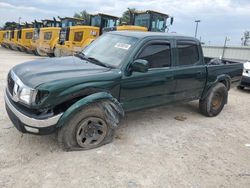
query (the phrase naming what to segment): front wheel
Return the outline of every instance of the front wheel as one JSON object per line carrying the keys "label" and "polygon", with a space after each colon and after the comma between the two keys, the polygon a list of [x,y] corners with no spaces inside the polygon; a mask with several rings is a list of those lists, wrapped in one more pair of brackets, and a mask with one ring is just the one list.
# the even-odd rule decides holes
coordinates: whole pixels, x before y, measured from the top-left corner
{"label": "front wheel", "polygon": [[199,108],[201,113],[206,116],[211,117],[217,116],[222,110],[227,101],[228,93],[228,91],[225,85],[221,83],[217,83],[209,92],[205,99],[201,99],[199,102]]}
{"label": "front wheel", "polygon": [[99,104],[91,104],[84,108],[76,114],[59,130],[58,135],[58,141],[61,148],[67,151],[76,150],[86,150],[96,148],[108,143],[112,141],[115,129],[109,122],[103,109]]}
{"label": "front wheel", "polygon": [[60,49],[56,48],[54,48],[53,52],[54,50],[54,56],[57,57],[62,57],[62,54]]}

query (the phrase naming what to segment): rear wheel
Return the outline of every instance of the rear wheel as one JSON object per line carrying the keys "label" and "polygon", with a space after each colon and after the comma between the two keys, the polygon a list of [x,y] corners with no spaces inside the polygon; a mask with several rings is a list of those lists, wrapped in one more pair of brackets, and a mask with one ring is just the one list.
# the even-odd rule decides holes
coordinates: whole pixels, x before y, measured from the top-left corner
{"label": "rear wheel", "polygon": [[76,150],[86,150],[96,148],[108,143],[112,141],[115,130],[113,126],[107,122],[107,118],[103,109],[97,104],[91,104],[84,108],[76,114],[59,130],[58,135],[58,140],[60,147],[67,151]]}
{"label": "rear wheel", "polygon": [[228,91],[225,85],[221,83],[217,83],[210,91],[205,99],[200,100],[199,104],[199,108],[202,114],[209,117],[213,117],[218,115],[222,110],[227,101],[228,93]]}

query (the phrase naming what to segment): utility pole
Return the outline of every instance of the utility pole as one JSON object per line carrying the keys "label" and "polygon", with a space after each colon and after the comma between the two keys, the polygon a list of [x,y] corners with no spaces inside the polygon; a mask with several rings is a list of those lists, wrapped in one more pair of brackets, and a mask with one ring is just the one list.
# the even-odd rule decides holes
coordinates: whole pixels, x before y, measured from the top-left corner
{"label": "utility pole", "polygon": [[196,24],[195,35],[195,39],[197,37],[198,27],[199,22],[201,22],[201,20],[195,20]]}
{"label": "utility pole", "polygon": [[225,54],[226,45],[228,41],[229,41],[231,40],[227,37],[225,37],[225,39],[223,49],[222,55],[221,59],[223,59]]}

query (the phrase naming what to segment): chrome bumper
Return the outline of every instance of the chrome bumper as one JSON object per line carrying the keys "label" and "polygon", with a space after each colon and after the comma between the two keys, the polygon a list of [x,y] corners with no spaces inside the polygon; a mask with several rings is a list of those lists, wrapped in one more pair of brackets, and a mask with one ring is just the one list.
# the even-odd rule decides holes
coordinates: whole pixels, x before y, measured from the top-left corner
{"label": "chrome bumper", "polygon": [[13,113],[23,124],[36,128],[42,128],[51,126],[57,124],[58,121],[63,114],[64,113],[61,113],[55,116],[45,119],[37,119],[29,117],[25,115],[16,109],[11,103],[5,92],[5,102],[8,107]]}

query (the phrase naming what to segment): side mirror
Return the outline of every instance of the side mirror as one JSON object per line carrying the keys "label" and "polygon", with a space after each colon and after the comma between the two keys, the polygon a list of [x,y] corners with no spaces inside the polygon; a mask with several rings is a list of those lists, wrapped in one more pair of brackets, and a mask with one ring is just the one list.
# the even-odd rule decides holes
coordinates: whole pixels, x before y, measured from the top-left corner
{"label": "side mirror", "polygon": [[170,24],[173,25],[174,19],[172,16],[170,19]]}
{"label": "side mirror", "polygon": [[141,72],[143,73],[147,72],[149,68],[149,64],[147,60],[140,59],[136,59],[138,60],[135,60],[131,66],[131,71],[137,72]]}

